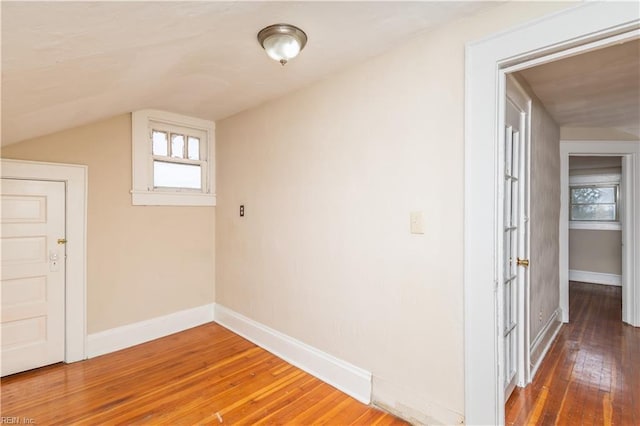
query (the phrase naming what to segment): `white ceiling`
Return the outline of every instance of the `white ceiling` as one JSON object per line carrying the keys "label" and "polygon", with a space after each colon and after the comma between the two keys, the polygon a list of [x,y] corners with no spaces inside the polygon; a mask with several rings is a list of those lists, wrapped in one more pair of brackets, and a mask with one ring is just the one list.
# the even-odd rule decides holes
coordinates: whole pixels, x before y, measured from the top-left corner
{"label": "white ceiling", "polygon": [[[301,87],[349,65],[364,61],[431,27],[496,5],[491,2],[235,2],[2,2],[2,141],[3,145],[143,108],[156,108],[214,120],[226,117]],[[256,40],[256,34],[263,27],[280,21],[300,26],[310,37],[304,52],[284,68],[267,57]]]}
{"label": "white ceiling", "polygon": [[612,128],[628,133],[640,136],[640,40],[635,40],[528,69],[520,72],[559,126],[575,127],[599,127]]}

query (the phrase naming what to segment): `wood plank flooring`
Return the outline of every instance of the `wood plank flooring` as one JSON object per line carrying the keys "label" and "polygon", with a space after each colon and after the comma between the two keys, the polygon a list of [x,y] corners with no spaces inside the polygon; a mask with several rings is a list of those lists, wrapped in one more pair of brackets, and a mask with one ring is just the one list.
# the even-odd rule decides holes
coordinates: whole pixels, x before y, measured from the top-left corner
{"label": "wood plank flooring", "polygon": [[570,323],[564,325],[533,381],[527,388],[516,388],[506,405],[506,423],[510,425],[616,425],[633,426],[640,425],[640,329],[625,325],[621,320],[621,287],[570,282]]}
{"label": "wood plank flooring", "polygon": [[236,425],[271,424],[402,425],[406,423],[386,413],[365,405],[278,358],[237,335],[214,323],[208,324],[134,347],[85,361],[67,365],[59,364],[3,378],[1,383],[1,417],[18,417],[24,425],[26,419],[40,425],[98,424],[155,425],[231,424]]}

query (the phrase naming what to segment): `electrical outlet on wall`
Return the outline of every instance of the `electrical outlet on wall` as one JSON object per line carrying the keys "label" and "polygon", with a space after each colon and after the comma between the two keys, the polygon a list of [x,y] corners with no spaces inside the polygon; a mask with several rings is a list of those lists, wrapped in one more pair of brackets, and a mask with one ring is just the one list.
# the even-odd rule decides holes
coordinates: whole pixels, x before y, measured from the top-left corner
{"label": "electrical outlet on wall", "polygon": [[421,211],[415,211],[410,213],[410,232],[413,234],[425,234],[424,213]]}

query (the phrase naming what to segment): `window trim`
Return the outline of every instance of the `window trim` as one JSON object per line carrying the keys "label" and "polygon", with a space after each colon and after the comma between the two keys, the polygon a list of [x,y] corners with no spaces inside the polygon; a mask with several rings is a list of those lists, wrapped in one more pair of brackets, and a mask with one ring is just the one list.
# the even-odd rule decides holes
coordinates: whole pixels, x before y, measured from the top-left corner
{"label": "window trim", "polygon": [[[171,205],[194,206],[216,206],[215,179],[215,122],[158,110],[148,109],[138,111],[132,113],[132,188],[131,192],[133,205]],[[171,188],[154,188],[153,179],[153,160],[152,145],[149,139],[149,127],[152,122],[160,123],[162,127],[178,127],[194,129],[206,133],[206,166],[202,172],[207,174],[202,191]]]}
{"label": "window trim", "polygon": [[599,174],[597,175],[575,175],[569,177],[569,190],[575,186],[585,186],[592,185],[596,186],[617,185],[618,187],[617,211],[618,219],[617,221],[578,221],[572,220],[569,216],[569,229],[590,230],[622,230],[620,216],[621,209],[620,202],[620,194],[619,189],[621,181],[621,174]]}

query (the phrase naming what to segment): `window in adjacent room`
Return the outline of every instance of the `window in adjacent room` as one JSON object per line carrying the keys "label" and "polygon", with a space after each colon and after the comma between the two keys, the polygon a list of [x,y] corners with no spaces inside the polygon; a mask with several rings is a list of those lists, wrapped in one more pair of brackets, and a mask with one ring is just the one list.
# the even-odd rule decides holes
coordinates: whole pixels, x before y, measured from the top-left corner
{"label": "window in adjacent room", "polygon": [[570,204],[569,212],[570,228],[577,229],[620,229],[620,220],[619,216],[620,204],[620,175],[593,175],[591,176],[571,176],[570,181]]}
{"label": "window in adjacent room", "polygon": [[597,186],[571,186],[571,220],[576,221],[599,221],[616,222],[618,219],[618,199],[619,185],[599,185]]}

